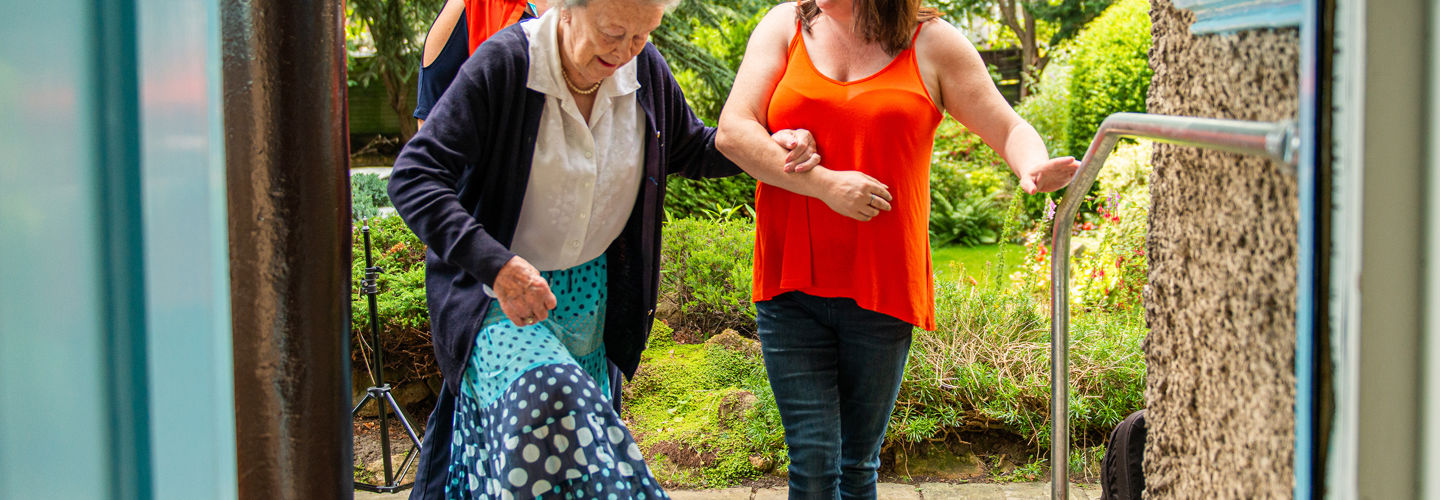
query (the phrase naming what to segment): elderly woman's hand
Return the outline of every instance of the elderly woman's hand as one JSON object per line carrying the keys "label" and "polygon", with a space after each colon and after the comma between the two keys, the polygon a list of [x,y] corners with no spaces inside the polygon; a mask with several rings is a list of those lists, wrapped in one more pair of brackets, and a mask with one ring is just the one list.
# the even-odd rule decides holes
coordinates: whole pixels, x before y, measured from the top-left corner
{"label": "elderly woman's hand", "polygon": [[1019,176],[1022,189],[1029,194],[1034,194],[1038,192],[1052,192],[1060,189],[1068,185],[1080,166],[1080,162],[1073,157],[1068,156],[1045,160],[1024,169],[1024,174]]}
{"label": "elderly woman's hand", "polygon": [[771,135],[772,140],[788,151],[784,168],[784,172],[791,173],[796,173],[808,171],[819,164],[821,159],[813,136],[807,129],[783,129]]}
{"label": "elderly woman's hand", "polygon": [[546,281],[530,263],[519,256],[513,256],[497,274],[493,288],[502,310],[510,321],[517,325],[524,326],[535,324],[548,318],[549,311],[556,307],[557,301]]}

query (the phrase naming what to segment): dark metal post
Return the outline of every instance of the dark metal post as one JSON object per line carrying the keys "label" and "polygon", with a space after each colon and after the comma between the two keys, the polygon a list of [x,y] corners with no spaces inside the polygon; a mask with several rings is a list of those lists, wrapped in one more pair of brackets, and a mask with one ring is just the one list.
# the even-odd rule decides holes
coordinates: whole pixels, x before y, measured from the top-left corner
{"label": "dark metal post", "polygon": [[231,301],[234,344],[238,485],[240,499],[310,499],[351,497],[353,481],[349,365],[350,226],[343,2],[333,0],[221,0],[224,116],[231,270]]}

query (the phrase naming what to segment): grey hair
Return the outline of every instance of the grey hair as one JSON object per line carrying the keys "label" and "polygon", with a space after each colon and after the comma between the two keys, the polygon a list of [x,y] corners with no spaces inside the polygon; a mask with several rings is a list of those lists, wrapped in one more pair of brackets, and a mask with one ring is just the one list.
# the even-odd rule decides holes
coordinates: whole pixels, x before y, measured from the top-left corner
{"label": "grey hair", "polygon": [[[586,7],[593,0],[555,0],[551,2],[551,6],[560,9],[566,9],[578,7]],[[666,12],[673,11],[679,4],[682,0],[637,0],[644,1],[657,5],[664,5]]]}

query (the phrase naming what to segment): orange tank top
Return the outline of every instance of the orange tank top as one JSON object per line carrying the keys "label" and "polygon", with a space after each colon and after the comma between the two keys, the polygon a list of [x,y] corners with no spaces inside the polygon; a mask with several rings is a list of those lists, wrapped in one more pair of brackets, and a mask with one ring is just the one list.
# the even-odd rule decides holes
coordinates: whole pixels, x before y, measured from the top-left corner
{"label": "orange tank top", "polygon": [[756,194],[757,217],[753,297],[758,303],[789,291],[800,291],[816,296],[853,298],[860,307],[892,316],[930,331],[935,329],[933,279],[928,233],[930,206],[929,177],[934,135],[943,114],[936,108],[920,76],[913,43],[877,74],[845,83],[824,76],[813,66],[800,28],[790,44],[786,69],[771,98],[767,116],[770,129],[805,128],[813,134],[825,167],[835,170],[860,170],[888,186],[893,198],[892,209],[864,223],[833,212],[824,202],[761,183]]}
{"label": "orange tank top", "polygon": [[529,5],[526,0],[465,0],[465,12],[467,24],[468,46],[469,53],[473,54],[478,46],[495,33],[502,29],[519,21]]}

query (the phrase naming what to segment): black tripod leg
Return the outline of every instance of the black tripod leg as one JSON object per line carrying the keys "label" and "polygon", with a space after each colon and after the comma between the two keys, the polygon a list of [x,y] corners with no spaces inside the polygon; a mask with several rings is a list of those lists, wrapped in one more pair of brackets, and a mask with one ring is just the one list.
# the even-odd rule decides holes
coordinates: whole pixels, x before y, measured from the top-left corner
{"label": "black tripod leg", "polygon": [[[389,477],[385,477],[383,483],[378,485],[359,482],[354,482],[354,487],[361,490],[375,492],[389,492],[395,490],[394,486]],[[376,397],[373,392],[367,392],[366,396],[356,405],[352,411],[352,419],[369,401],[374,400],[377,405],[377,412],[383,414],[385,411],[384,403],[381,399]]]}
{"label": "black tripod leg", "polygon": [[415,458],[419,457],[419,446],[417,445],[412,447],[407,452],[404,459],[402,461],[399,470],[399,477],[403,478],[408,473],[410,468],[414,463]]}
{"label": "black tripod leg", "polygon": [[369,401],[373,399],[373,395],[367,392],[366,396],[352,409],[352,418],[357,415],[361,408]]}
{"label": "black tripod leg", "polygon": [[388,413],[383,402],[379,398],[383,397],[388,398],[389,385],[383,385],[379,388],[372,388],[371,392],[382,396],[376,396],[377,400],[377,408],[379,415],[379,425],[384,476],[385,481],[387,486],[392,487],[396,484],[397,480],[393,474],[393,469],[392,458],[390,455],[390,444],[388,422]]}
{"label": "black tripod leg", "polygon": [[407,416],[390,393],[386,392],[384,396],[390,406],[394,411],[405,429],[415,447],[420,448],[420,441]]}
{"label": "black tripod leg", "polygon": [[[386,454],[386,480],[389,491],[397,491],[411,484],[401,485],[399,483],[406,473],[413,458],[415,450],[419,449],[420,443],[418,438],[404,411],[400,407],[389,390],[378,390],[379,398],[383,398],[384,402],[394,411],[395,415],[405,429],[412,442],[412,448],[408,451],[395,476],[390,477],[390,460],[388,442],[388,433],[386,433],[387,440],[381,450]],[[382,405],[381,410],[385,410]]]}

